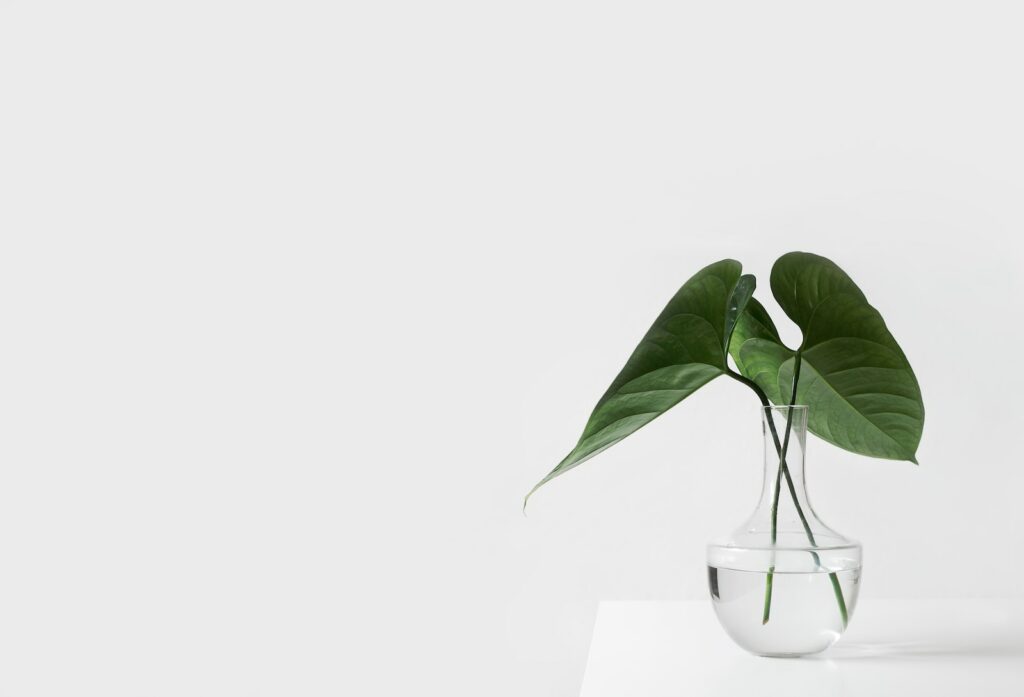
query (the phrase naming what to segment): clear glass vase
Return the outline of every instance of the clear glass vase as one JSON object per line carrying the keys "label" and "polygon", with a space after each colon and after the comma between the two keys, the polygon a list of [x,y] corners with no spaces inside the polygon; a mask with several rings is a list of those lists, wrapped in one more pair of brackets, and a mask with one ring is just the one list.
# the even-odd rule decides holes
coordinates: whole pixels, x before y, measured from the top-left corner
{"label": "clear glass vase", "polygon": [[708,545],[707,556],[710,592],[717,617],[729,636],[746,651],[762,656],[793,657],[820,652],[832,645],[842,634],[854,612],[860,583],[862,546],[825,526],[812,508],[806,493],[804,457],[808,407],[796,406],[763,408],[764,458],[764,482],[759,504],[747,522],[725,539]]}

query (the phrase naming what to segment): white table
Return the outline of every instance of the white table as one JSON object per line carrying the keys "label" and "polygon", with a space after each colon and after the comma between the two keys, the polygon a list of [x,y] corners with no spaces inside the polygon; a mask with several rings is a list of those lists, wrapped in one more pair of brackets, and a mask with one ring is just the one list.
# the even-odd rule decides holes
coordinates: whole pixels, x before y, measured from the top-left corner
{"label": "white table", "polygon": [[581,697],[657,697],[661,696],[738,697],[888,697],[1024,697],[1024,600],[877,600],[862,597],[846,634],[836,645],[820,655],[795,659],[776,659],[751,656],[733,644],[718,624],[709,602],[604,602],[599,606]]}

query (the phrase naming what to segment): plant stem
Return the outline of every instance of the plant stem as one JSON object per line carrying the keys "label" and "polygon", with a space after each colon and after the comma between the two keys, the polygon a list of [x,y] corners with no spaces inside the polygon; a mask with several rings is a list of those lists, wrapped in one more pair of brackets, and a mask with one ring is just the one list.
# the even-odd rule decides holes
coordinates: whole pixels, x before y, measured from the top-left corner
{"label": "plant stem", "polygon": [[[762,624],[769,622],[770,616],[775,566],[775,553],[774,549],[777,539],[777,524],[778,510],[781,487],[781,481],[784,469],[782,465],[787,452],[791,428],[791,411],[787,416],[787,423],[782,447],[779,452],[780,462],[775,481],[771,511],[770,542],[773,548],[771,555],[772,560],[767,574]],[[769,413],[766,417],[772,427],[773,437],[778,448],[778,437],[775,431],[773,417]]]}
{"label": "plant stem", "polygon": [[[773,418],[767,419],[775,448],[780,458],[780,473],[785,477],[787,486],[806,535],[811,546],[817,546],[814,536],[798,499],[796,490],[786,460],[786,451],[775,426]],[[848,622],[848,612],[840,583],[835,572],[828,572],[840,613],[844,629]],[[770,407],[771,403],[764,391],[754,382],[748,378],[731,370],[726,370],[729,376],[750,388],[758,397],[764,408]],[[774,564],[769,570],[766,586],[766,596],[763,623],[767,622],[770,615],[771,591],[774,569]],[[773,547],[776,540],[776,526],[777,506],[780,483],[777,475],[773,510],[771,535]],[[788,440],[790,428],[790,415],[787,415],[787,429],[785,435],[785,445],[788,449]],[[815,565],[821,567],[820,558],[816,551],[810,550]],[[796,375],[799,368],[795,369]],[[793,397],[795,400],[795,388]]]}
{"label": "plant stem", "polygon": [[[775,547],[777,539],[777,530],[778,508],[782,474],[785,472],[791,495],[799,510],[799,505],[786,462],[791,433],[792,419],[792,408],[795,404],[801,363],[801,355],[798,351],[795,358],[793,385],[789,407],[786,413],[786,426],[782,445],[779,455],[780,461],[776,478],[770,520],[770,539],[772,547],[772,562],[769,568],[766,579],[766,589],[762,623],[767,623],[770,617],[770,612],[775,564]],[[766,416],[769,423],[774,427],[774,418],[770,411]],[[810,530],[805,523],[805,529],[810,535]],[[775,439],[777,443],[777,433]],[[801,519],[803,514],[801,509]]]}
{"label": "plant stem", "polygon": [[764,606],[762,624],[766,624],[769,620],[772,594],[773,580],[774,566],[771,566],[767,577],[766,584]]}

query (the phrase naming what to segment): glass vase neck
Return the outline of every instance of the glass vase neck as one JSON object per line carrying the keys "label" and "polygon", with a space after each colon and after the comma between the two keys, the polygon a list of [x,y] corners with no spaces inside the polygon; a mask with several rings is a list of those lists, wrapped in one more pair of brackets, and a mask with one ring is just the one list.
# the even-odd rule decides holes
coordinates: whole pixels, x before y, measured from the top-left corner
{"label": "glass vase neck", "polygon": [[[805,550],[843,547],[856,544],[827,526],[819,517],[809,501],[805,471],[805,454],[809,416],[808,407],[803,405],[765,407],[760,410],[763,438],[763,481],[757,506],[744,524],[727,538],[711,545],[719,550],[740,549],[771,551],[770,562],[764,568],[783,563],[780,550],[792,550],[798,553],[791,558],[799,570],[808,559],[814,562],[811,568],[817,568],[820,555],[806,555]],[[766,560],[756,557],[744,560],[745,568],[757,565]],[[739,563],[726,553],[721,563]]]}
{"label": "glass vase neck", "polygon": [[807,513],[810,509],[805,480],[805,455],[808,415],[808,407],[803,405],[763,407],[761,411],[763,439],[763,483],[760,501],[755,516],[765,512],[770,514],[773,508],[777,508],[779,521],[793,522],[799,520],[796,502]]}

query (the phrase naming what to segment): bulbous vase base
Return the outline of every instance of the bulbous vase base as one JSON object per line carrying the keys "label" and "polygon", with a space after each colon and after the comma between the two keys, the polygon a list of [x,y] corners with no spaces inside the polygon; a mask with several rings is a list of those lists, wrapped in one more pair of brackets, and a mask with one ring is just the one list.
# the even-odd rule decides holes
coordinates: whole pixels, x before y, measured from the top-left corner
{"label": "bulbous vase base", "polygon": [[761,656],[793,658],[818,653],[828,648],[840,638],[854,612],[860,584],[860,569],[853,569],[837,572],[835,576],[843,595],[846,612],[845,620],[838,608],[833,582],[828,572],[792,573],[772,573],[772,595],[769,616],[765,618],[765,590],[768,584],[767,573],[709,567],[708,574],[713,606],[720,623],[735,643],[748,652]]}

